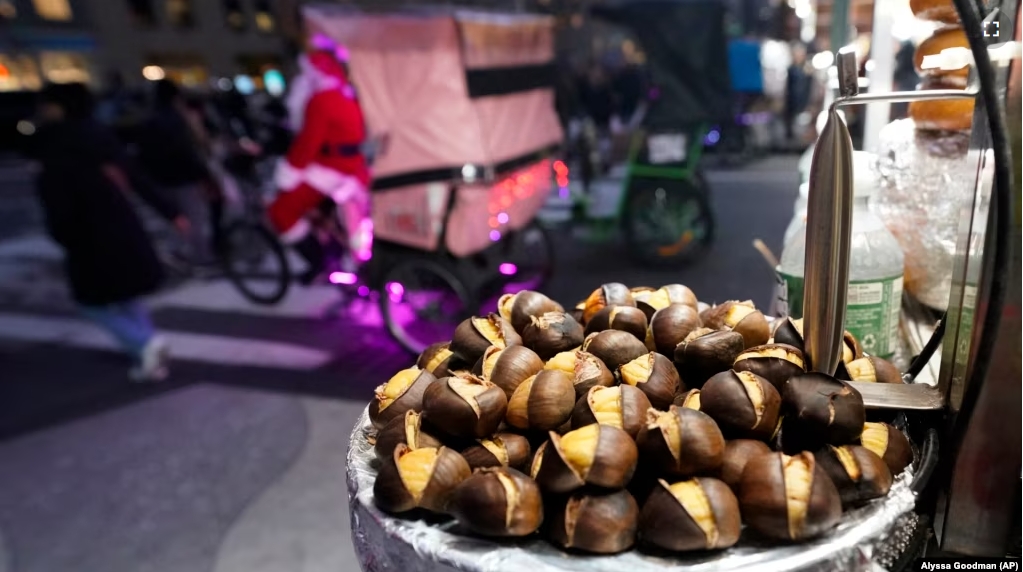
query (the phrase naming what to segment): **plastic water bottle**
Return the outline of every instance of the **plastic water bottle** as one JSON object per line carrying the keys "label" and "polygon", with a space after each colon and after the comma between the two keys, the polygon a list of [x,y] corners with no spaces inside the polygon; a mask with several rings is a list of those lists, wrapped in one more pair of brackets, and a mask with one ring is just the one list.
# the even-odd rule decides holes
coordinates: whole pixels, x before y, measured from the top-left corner
{"label": "plastic water bottle", "polygon": [[[860,341],[865,353],[887,358],[893,355],[898,347],[898,330],[904,271],[904,255],[898,242],[884,224],[869,208],[869,200],[879,186],[879,179],[876,169],[876,155],[856,150],[854,154],[854,192],[848,296],[845,329],[853,333]],[[806,227],[805,220],[784,247],[778,270],[779,284],[777,306],[780,316],[786,313],[794,318],[802,318]]]}

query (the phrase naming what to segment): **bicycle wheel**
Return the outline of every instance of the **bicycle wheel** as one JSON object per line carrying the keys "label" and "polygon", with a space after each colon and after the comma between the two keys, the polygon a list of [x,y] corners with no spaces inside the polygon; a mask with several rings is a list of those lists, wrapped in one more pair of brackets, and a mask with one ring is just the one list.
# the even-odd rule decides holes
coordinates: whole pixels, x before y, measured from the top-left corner
{"label": "bicycle wheel", "polygon": [[517,289],[537,289],[547,282],[553,274],[555,255],[553,242],[548,233],[535,219],[527,225],[510,236],[507,251],[507,260],[500,265],[499,270],[501,274],[507,276]]}
{"label": "bicycle wheel", "polygon": [[639,178],[630,182],[623,218],[624,233],[630,252],[641,261],[651,266],[665,266],[681,264],[696,258],[709,246],[713,239],[715,223],[701,175],[688,180],[663,180]]}
{"label": "bicycle wheel", "polygon": [[258,304],[271,305],[280,301],[287,293],[291,280],[291,273],[284,247],[273,233],[261,225],[239,222],[227,228],[224,235],[225,246],[223,258],[224,269],[229,279],[246,299]]}
{"label": "bicycle wheel", "polygon": [[379,298],[382,314],[389,332],[406,350],[414,354],[420,354],[430,344],[450,340],[458,324],[473,313],[473,300],[463,284],[450,270],[435,261],[423,259],[412,259],[398,264],[386,272]]}

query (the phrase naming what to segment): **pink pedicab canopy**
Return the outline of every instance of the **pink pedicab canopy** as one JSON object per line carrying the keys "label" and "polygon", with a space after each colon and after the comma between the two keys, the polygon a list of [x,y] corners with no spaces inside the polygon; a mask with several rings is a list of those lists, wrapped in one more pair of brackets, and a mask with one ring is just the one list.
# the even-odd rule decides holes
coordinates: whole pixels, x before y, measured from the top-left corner
{"label": "pink pedicab canopy", "polygon": [[[553,21],[550,17],[443,10],[379,14],[365,13],[333,5],[309,5],[302,9],[309,34],[323,35],[348,49],[350,70],[371,135],[386,139],[373,165],[374,191],[373,202],[376,237],[428,250],[436,249],[452,191],[457,193],[448,221],[447,248],[459,256],[483,249],[507,228],[519,229],[531,220],[550,190],[549,161],[540,159],[562,141],[562,131],[554,108]],[[461,177],[472,179],[464,184],[450,184]]]}

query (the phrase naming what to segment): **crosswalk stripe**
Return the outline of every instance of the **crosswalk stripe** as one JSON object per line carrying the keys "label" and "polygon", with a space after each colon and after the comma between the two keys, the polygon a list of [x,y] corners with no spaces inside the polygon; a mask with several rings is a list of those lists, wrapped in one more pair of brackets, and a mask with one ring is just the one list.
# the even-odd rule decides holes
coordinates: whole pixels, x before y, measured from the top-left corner
{"label": "crosswalk stripe", "polygon": [[[332,355],[328,352],[286,343],[244,338],[218,336],[188,332],[167,331],[161,332],[169,341],[172,356],[176,359],[226,365],[262,367],[297,370],[314,370],[332,361]],[[77,319],[9,313],[0,313],[0,338],[29,342],[51,343],[87,349],[118,350],[116,343],[92,323]]]}
{"label": "crosswalk stripe", "polygon": [[192,281],[173,289],[157,294],[150,298],[151,307],[155,309],[166,308],[179,308],[219,312],[225,312],[268,317],[311,318],[322,317],[338,303],[341,297],[336,287],[330,286],[300,287],[296,286],[291,287],[284,299],[274,305],[261,305],[250,302],[227,280],[213,280],[209,281]]}

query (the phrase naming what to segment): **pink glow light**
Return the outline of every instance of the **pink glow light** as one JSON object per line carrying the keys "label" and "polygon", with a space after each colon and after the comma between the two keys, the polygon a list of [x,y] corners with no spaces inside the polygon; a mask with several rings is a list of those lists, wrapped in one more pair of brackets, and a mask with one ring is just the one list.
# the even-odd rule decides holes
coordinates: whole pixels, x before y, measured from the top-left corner
{"label": "pink glow light", "polygon": [[362,285],[360,285],[357,291],[360,297],[366,297],[370,294],[370,290],[368,286]]}
{"label": "pink glow light", "polygon": [[503,275],[510,276],[516,274],[517,268],[515,264],[511,263],[501,263],[499,266],[499,272]]}
{"label": "pink glow light", "polygon": [[394,303],[400,303],[405,291],[403,284],[396,282],[390,282],[386,284],[385,288],[388,293],[389,299]]}
{"label": "pink glow light", "polygon": [[491,241],[495,242],[501,239],[501,235],[500,231],[496,230],[491,230],[489,234],[489,237]]}
{"label": "pink glow light", "polygon": [[337,284],[353,285],[357,283],[358,279],[357,275],[349,272],[332,272],[329,276],[330,283]]}
{"label": "pink glow light", "polygon": [[507,212],[502,212],[497,215],[497,221],[501,224],[507,224],[509,220],[509,216]]}

